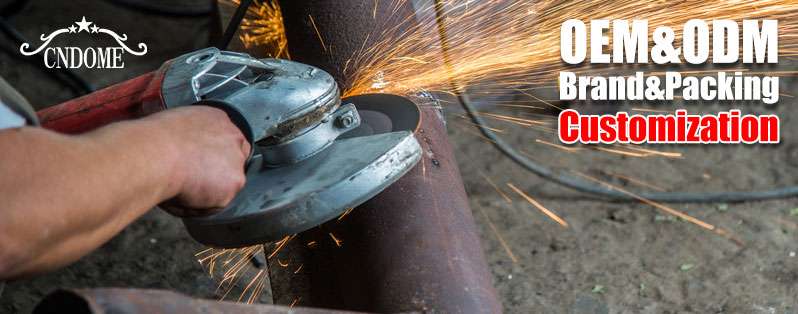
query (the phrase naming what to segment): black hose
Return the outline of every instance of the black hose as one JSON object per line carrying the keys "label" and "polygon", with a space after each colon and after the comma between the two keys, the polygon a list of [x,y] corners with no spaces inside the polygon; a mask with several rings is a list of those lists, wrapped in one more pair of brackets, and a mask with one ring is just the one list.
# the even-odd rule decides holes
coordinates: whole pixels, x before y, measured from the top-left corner
{"label": "black hose", "polygon": [[[643,199],[660,202],[683,203],[737,202],[784,198],[798,196],[798,186],[794,186],[758,191],[732,192],[664,192],[660,193],[654,192],[625,192],[606,186],[589,182],[552,169],[537,163],[524,156],[488,128],[486,123],[477,113],[467,94],[461,90],[453,77],[450,79],[453,89],[462,107],[466,112],[473,123],[479,128],[480,132],[492,142],[493,146],[516,163],[531,172],[543,178],[572,189],[582,192],[618,200],[638,200]],[[448,39],[443,17],[443,5],[440,0],[435,0],[436,21],[440,38],[442,43],[443,59],[450,73],[452,73],[452,66],[449,54]]]}

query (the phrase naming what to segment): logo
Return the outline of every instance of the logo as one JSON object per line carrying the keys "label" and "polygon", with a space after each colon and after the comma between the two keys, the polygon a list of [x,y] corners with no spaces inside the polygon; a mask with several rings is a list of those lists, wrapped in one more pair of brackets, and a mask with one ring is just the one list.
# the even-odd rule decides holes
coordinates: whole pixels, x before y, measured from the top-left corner
{"label": "logo", "polygon": [[[122,57],[126,52],[136,56],[141,56],[147,53],[147,45],[141,42],[137,46],[138,51],[131,49],[126,43],[128,38],[126,34],[119,34],[109,29],[102,28],[92,22],[86,20],[86,16],[69,27],[56,30],[47,35],[43,34],[39,37],[43,44],[34,50],[30,50],[30,43],[23,43],[20,47],[20,53],[26,56],[30,56],[42,53],[44,63],[47,68],[76,68],[117,69],[125,68]],[[63,34],[77,34],[85,32],[89,34],[102,34],[107,35],[114,39],[118,45],[114,47],[90,47],[85,49],[77,47],[48,47],[52,40]]]}

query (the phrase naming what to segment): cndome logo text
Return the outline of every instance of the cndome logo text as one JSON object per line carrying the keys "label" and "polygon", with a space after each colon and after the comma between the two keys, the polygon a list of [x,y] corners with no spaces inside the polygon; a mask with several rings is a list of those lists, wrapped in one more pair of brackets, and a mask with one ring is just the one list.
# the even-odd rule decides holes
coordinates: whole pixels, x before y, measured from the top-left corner
{"label": "cndome logo text", "polygon": [[[47,35],[43,34],[39,37],[43,44],[34,50],[28,50],[31,44],[23,43],[20,47],[20,53],[26,56],[35,55],[41,53],[46,68],[107,68],[111,69],[124,68],[123,54],[126,52],[137,56],[141,56],[147,53],[147,45],[143,43],[137,44],[138,51],[131,49],[126,43],[128,38],[126,34],[120,35],[113,31],[99,26],[92,22],[86,20],[85,15],[81,20],[68,27],[56,30]],[[112,47],[90,47],[86,48],[74,47],[48,47],[52,40],[63,34],[77,34],[84,32],[91,34],[104,34],[113,38],[119,46]]]}

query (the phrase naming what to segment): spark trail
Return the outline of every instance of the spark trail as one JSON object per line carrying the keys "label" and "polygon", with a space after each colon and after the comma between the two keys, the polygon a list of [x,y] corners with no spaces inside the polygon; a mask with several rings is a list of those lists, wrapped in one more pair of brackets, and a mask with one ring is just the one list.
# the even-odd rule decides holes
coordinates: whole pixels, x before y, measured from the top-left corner
{"label": "spark trail", "polygon": [[[536,96],[540,90],[553,89],[558,72],[565,69],[560,59],[560,26],[566,19],[647,19],[650,25],[671,26],[677,33],[677,41],[681,39],[681,25],[691,19],[779,19],[780,56],[798,57],[798,2],[790,0],[733,1],[725,0],[677,1],[625,0],[612,1],[588,0],[579,1],[557,0],[528,1],[518,0],[444,0],[451,70],[443,62],[440,40],[433,5],[417,7],[415,16],[396,16],[383,20],[385,24],[377,28],[368,36],[374,44],[364,45],[349,58],[344,71],[348,81],[342,83],[344,97],[376,92],[412,95],[421,92],[452,94],[452,77],[473,96],[499,96],[492,101],[492,106],[537,111],[560,107],[543,97]],[[253,256],[264,253],[262,245],[238,249],[210,249],[197,253],[198,260],[214,276],[218,271],[224,299],[245,274],[255,272],[238,299],[252,304],[265,287],[266,272],[253,267],[250,262]],[[255,0],[242,23],[239,38],[246,48],[260,50],[271,57],[290,58],[278,0]],[[564,150],[568,153],[587,151],[598,151],[626,156],[633,154],[649,157],[681,158],[681,154],[624,146],[624,150],[601,148],[583,149],[577,146],[563,146],[541,139],[536,139],[538,146]],[[551,134],[550,121],[483,112],[484,116],[542,134]],[[373,0],[374,14],[363,18],[375,18],[378,7],[388,7],[390,12],[403,5],[411,5],[408,0]],[[611,66],[571,67],[567,70],[584,73],[619,71]],[[659,209],[689,221],[695,219],[662,205],[641,200]],[[273,257],[292,237],[270,245],[269,258]],[[540,210],[564,227],[568,224],[544,206]],[[729,237],[725,230],[694,220],[697,225]],[[528,201],[530,197],[515,186],[508,186]],[[237,5],[240,0],[218,0],[222,3]],[[341,241],[330,233],[330,238],[339,246]],[[526,98],[504,97],[509,92]],[[511,258],[516,260],[509,247],[504,246]],[[794,71],[774,75],[795,75]],[[306,246],[314,246],[317,242],[313,241]]]}

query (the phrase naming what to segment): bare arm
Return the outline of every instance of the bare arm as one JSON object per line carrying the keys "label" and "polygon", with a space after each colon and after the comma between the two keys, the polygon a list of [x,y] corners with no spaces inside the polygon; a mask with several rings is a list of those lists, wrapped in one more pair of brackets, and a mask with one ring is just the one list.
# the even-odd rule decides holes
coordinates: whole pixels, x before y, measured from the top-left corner
{"label": "bare arm", "polygon": [[212,211],[227,204],[244,184],[243,164],[250,148],[241,134],[220,110],[204,107],[194,107],[172,110],[139,120],[114,124],[84,135],[68,136],[37,128],[24,128],[0,131],[0,241],[0,280],[14,278],[57,268],[73,262],[105,242],[126,226],[158,203],[171,199],[183,205]]}

